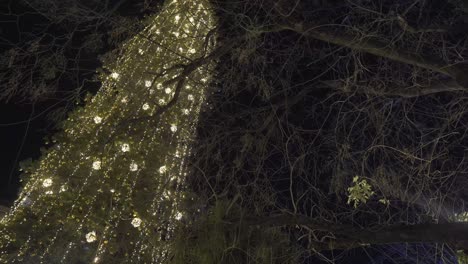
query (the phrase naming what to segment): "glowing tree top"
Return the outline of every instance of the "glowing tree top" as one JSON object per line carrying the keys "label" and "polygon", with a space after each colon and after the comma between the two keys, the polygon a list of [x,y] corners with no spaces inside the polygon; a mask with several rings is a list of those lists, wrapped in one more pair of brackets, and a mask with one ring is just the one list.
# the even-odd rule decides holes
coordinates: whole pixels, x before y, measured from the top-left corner
{"label": "glowing tree top", "polygon": [[120,58],[105,65],[112,73],[102,77],[103,86],[96,96],[87,98],[85,107],[74,111],[63,124],[63,132],[56,136],[55,145],[32,167],[25,172],[28,177],[17,201],[9,214],[2,219],[0,225],[0,263],[160,263],[170,256],[170,235],[178,224],[184,223],[184,211],[180,202],[184,197],[183,186],[185,171],[184,158],[190,150],[189,145],[209,77],[208,73],[212,66],[206,58],[212,49],[211,31],[215,25],[206,0],[180,1],[174,0],[165,4],[158,16],[150,19],[149,26],[124,45]]}

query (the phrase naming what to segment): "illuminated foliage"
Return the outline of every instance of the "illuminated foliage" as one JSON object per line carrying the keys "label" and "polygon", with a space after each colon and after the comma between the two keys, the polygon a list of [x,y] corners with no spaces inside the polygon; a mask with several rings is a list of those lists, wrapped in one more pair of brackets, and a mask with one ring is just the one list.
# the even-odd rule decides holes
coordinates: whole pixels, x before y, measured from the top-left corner
{"label": "illuminated foliage", "polygon": [[105,61],[110,74],[100,76],[103,86],[96,96],[86,98],[86,106],[73,112],[63,124],[63,132],[55,136],[56,143],[35,165],[25,172],[29,179],[25,182],[19,198],[9,214],[1,220],[0,263],[77,263],[81,261],[99,263],[159,263],[169,255],[167,241],[176,226],[184,223],[184,212],[180,200],[184,197],[183,184],[186,168],[184,157],[188,154],[190,141],[204,95],[211,63],[201,63],[187,72],[185,66],[209,53],[213,46],[207,43],[209,31],[215,26],[207,1],[181,1],[173,0],[165,5],[159,14],[149,19],[147,28],[123,45],[121,56],[116,60],[110,57]]}
{"label": "illuminated foliage", "polygon": [[352,202],[354,207],[356,208],[359,204],[360,203],[366,203],[367,201],[374,193],[372,190],[372,186],[367,183],[367,180],[363,179],[359,179],[359,176],[355,176],[353,179],[353,183],[354,185],[348,188],[349,196],[348,194],[348,199],[347,203],[349,204]]}

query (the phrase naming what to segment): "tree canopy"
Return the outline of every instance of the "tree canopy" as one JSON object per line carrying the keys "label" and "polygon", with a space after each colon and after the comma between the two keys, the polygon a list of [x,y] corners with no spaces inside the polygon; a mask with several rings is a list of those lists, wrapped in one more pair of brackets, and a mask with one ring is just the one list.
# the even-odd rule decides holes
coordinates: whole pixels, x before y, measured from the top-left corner
{"label": "tree canopy", "polygon": [[465,210],[468,164],[465,158],[466,134],[466,36],[460,34],[466,12],[463,2],[411,1],[249,1],[170,0],[158,12],[144,21],[146,27],[104,59],[105,70],[98,75],[103,85],[97,94],[86,98],[84,107],[74,110],[64,122],[51,147],[40,160],[24,168],[24,186],[13,208],[1,221],[0,261],[10,263],[309,263],[346,261],[346,253],[357,248],[385,254],[398,245],[407,253],[390,255],[396,263],[435,262],[457,263],[468,249],[468,227]]}

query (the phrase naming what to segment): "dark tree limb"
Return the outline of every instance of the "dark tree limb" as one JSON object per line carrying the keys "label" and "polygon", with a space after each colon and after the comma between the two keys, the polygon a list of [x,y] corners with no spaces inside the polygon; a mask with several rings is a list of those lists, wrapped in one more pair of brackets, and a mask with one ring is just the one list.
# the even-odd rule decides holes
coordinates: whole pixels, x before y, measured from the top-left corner
{"label": "dark tree limb", "polygon": [[[361,92],[368,94],[380,95],[389,96],[396,96],[406,98],[411,98],[443,92],[463,91],[466,89],[461,86],[454,80],[438,81],[429,86],[424,86],[398,87],[388,88],[386,87],[382,90],[366,89]],[[346,85],[345,81],[335,80],[330,80],[328,81],[323,81],[320,83],[329,88],[339,90],[343,90]],[[356,92],[360,92],[359,90]]]}
{"label": "dark tree limb", "polygon": [[403,63],[412,65],[444,74],[449,76],[456,80],[459,85],[468,89],[468,64],[449,64],[440,58],[433,56],[430,57],[419,54],[415,54],[406,50],[393,47],[390,43],[383,42],[373,37],[351,33],[343,30],[339,30],[335,27],[331,28],[326,26],[320,26],[307,22],[294,21],[293,18],[284,25],[284,29],[292,30],[307,37],[313,38],[334,44],[350,48],[359,51],[364,52]]}
{"label": "dark tree limb", "polygon": [[328,243],[328,247],[336,248],[353,247],[360,245],[373,244],[412,243],[420,243],[424,242],[435,243],[444,243],[449,244],[457,249],[468,250],[468,222],[445,223],[439,224],[432,223],[424,224],[384,226],[371,229],[363,229],[350,226],[326,222],[319,219],[315,219],[300,215],[291,215],[283,214],[274,216],[256,217],[247,216],[241,219],[237,219],[231,223],[239,223],[249,226],[271,227],[292,226],[305,226],[313,230],[329,232],[337,236],[344,237]]}

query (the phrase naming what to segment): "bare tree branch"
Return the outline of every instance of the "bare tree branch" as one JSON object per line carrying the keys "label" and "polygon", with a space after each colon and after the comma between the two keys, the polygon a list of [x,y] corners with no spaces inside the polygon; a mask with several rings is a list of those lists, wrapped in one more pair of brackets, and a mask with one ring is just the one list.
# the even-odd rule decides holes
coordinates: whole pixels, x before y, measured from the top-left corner
{"label": "bare tree branch", "polygon": [[[461,86],[454,80],[448,80],[444,81],[437,82],[429,86],[424,87],[424,86],[399,87],[387,88],[385,87],[381,90],[368,87],[368,84],[364,84],[362,85],[367,88],[361,89],[355,89],[359,92],[369,94],[391,96],[395,96],[407,98],[411,98],[444,92],[464,91],[466,89]],[[347,85],[345,81],[337,80],[331,80],[329,81],[321,81],[321,83],[328,87],[338,90],[343,90]]]}
{"label": "bare tree branch", "polygon": [[305,36],[328,42],[334,44],[347,47],[355,50],[368,53],[403,63],[412,65],[444,74],[454,78],[460,86],[468,88],[468,79],[465,74],[468,68],[467,64],[449,64],[440,58],[433,56],[429,57],[420,54],[416,54],[406,50],[392,47],[392,45],[381,41],[369,36],[362,36],[348,32],[343,30],[339,30],[335,27],[323,26],[317,25],[303,21],[300,22],[292,20],[293,21],[283,27],[289,29]]}

